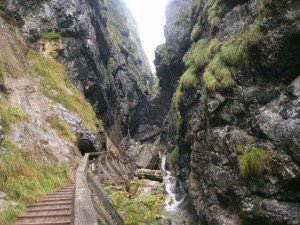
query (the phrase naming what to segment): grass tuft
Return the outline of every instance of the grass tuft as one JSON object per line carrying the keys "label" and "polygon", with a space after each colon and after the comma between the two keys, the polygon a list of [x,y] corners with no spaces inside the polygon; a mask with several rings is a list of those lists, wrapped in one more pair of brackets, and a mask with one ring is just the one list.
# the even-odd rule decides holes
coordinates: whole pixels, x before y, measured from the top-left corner
{"label": "grass tuft", "polygon": [[215,38],[210,41],[207,39],[202,39],[192,46],[187,62],[188,67],[192,67],[195,66],[197,70],[206,64],[211,60],[213,56],[218,50],[218,40],[219,39]]}
{"label": "grass tuft", "polygon": [[183,98],[183,94],[181,85],[179,84],[177,88],[176,89],[175,94],[173,96],[172,103],[175,107],[177,109],[179,108],[180,102],[181,102]]}
{"label": "grass tuft", "polygon": [[184,124],[184,118],[182,117],[180,112],[177,112],[177,116],[176,127],[176,133],[179,134],[181,129],[182,129],[182,128]]}
{"label": "grass tuft", "polygon": [[98,120],[94,111],[92,107],[85,99],[82,94],[71,82],[65,69],[63,65],[50,58],[42,56],[33,50],[29,50],[28,56],[35,70],[41,77],[40,85],[44,88],[44,94],[51,99],[64,105],[67,109],[76,114],[83,120],[83,125],[88,128],[95,133],[97,132],[97,128],[95,124],[102,126],[102,121]]}
{"label": "grass tuft", "polygon": [[261,176],[264,170],[265,169],[269,171],[270,171],[270,165],[269,161],[271,156],[271,153],[266,151],[262,148],[253,148],[255,149],[250,149],[242,155],[239,161],[239,165],[240,171],[241,174],[244,178],[254,174],[254,175]]}
{"label": "grass tuft", "polygon": [[0,81],[3,81],[4,77],[5,68],[4,63],[4,61],[2,56],[0,53]]}
{"label": "grass tuft", "polygon": [[60,39],[62,37],[61,34],[53,32],[47,32],[43,34],[42,37],[43,38],[50,40]]}
{"label": "grass tuft", "polygon": [[181,76],[180,81],[179,81],[182,86],[182,88],[187,89],[192,87],[196,87],[197,83],[199,79],[199,76],[198,78],[196,68],[192,67],[191,67]]}
{"label": "grass tuft", "polygon": [[[260,29],[260,25],[256,24],[249,29],[240,34],[236,35],[222,45],[219,53],[215,54],[213,58],[205,70],[203,78],[206,89],[214,91],[218,88],[229,88],[234,85],[234,81],[232,77],[232,73],[230,67],[236,67],[240,69],[249,68],[249,46],[252,44],[258,44],[261,39],[263,35]],[[214,43],[212,48],[215,50],[217,49],[217,43]]]}
{"label": "grass tuft", "polygon": [[14,205],[10,206],[4,210],[5,211],[0,212],[0,225],[10,225],[17,217],[21,212],[25,210],[25,205],[21,203],[16,204],[18,205]]}
{"label": "grass tuft", "polygon": [[201,26],[199,22],[195,25],[194,26],[191,33],[191,39],[190,37],[191,41],[195,41],[199,35],[201,31]]}
{"label": "grass tuft", "polygon": [[214,89],[215,91],[218,85],[218,82],[216,78],[213,73],[212,73],[208,70],[206,69],[204,74],[203,77],[204,82],[205,86],[206,89],[214,91]]}
{"label": "grass tuft", "polygon": [[171,152],[170,156],[169,160],[170,160],[171,165],[174,165],[178,162],[179,158],[179,148],[177,147]]}
{"label": "grass tuft", "polygon": [[77,138],[72,132],[68,123],[67,123],[63,120],[62,120],[57,117],[52,117],[50,121],[51,126],[58,131],[59,134],[63,136],[68,140],[71,142],[75,143],[77,142]]}
{"label": "grass tuft", "polygon": [[2,99],[0,99],[0,113],[2,121],[2,125],[5,133],[8,134],[9,132],[9,127],[10,125],[22,120],[25,121],[29,121],[30,117],[29,114],[25,113],[21,108],[17,107],[9,107],[6,102]]}
{"label": "grass tuft", "polygon": [[0,213],[0,225],[6,225],[11,224],[12,221],[16,219],[17,215],[21,213],[24,209],[24,205],[32,203],[54,190],[65,185],[71,181],[65,165],[50,165],[44,162],[34,160],[22,149],[17,146],[5,137],[0,146],[4,148],[9,152],[5,154],[0,154],[0,190],[5,192],[9,199],[17,201],[18,205],[14,206],[10,206]]}

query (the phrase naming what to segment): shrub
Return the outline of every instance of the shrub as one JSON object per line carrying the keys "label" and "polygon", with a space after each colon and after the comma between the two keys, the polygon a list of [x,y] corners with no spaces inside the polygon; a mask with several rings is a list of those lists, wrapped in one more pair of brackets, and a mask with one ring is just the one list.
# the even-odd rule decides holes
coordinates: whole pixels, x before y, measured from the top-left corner
{"label": "shrub", "polygon": [[178,162],[179,158],[179,148],[177,147],[171,152],[170,156],[169,160],[170,160],[171,165],[174,165]]}
{"label": "shrub", "polygon": [[47,32],[43,34],[42,37],[43,38],[50,40],[60,39],[62,37],[61,34],[53,32]]}
{"label": "shrub", "polygon": [[[110,197],[114,199],[113,203],[112,203],[118,212],[126,212],[123,219],[125,224],[161,224],[161,220],[157,220],[157,218],[161,217],[163,211],[161,210],[166,199],[166,195],[163,188],[159,187],[153,188],[151,193],[147,194],[148,195],[142,194],[143,189],[139,188],[133,196],[124,190],[116,190],[107,184],[103,184],[104,188]],[[130,181],[129,185],[135,185],[139,187],[144,184],[144,180],[140,180],[135,178]]]}
{"label": "shrub", "polygon": [[51,99],[64,105],[67,109],[76,114],[82,119],[84,126],[90,129],[94,134],[97,130],[95,123],[102,127],[102,122],[96,118],[96,115],[92,107],[85,99],[82,94],[71,82],[65,69],[63,65],[59,63],[52,59],[43,56],[32,50],[29,50],[28,56],[30,59],[34,69],[41,78],[40,83],[43,88],[44,86],[44,94]]}
{"label": "shrub", "polygon": [[270,168],[269,161],[271,154],[262,148],[253,148],[255,149],[250,149],[242,155],[239,161],[239,167],[242,177],[246,177],[253,174],[259,176],[261,176],[265,168],[266,169],[270,172]]}

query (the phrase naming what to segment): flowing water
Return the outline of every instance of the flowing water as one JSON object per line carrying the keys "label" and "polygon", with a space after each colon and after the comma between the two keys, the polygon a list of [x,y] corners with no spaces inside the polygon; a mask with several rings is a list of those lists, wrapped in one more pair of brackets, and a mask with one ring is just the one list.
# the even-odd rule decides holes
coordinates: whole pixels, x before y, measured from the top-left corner
{"label": "flowing water", "polygon": [[165,215],[169,218],[171,219],[171,224],[174,225],[188,225],[195,224],[191,216],[189,210],[191,207],[190,203],[188,199],[187,194],[183,187],[182,183],[178,178],[171,176],[169,171],[166,170],[166,156],[162,156],[162,163],[161,167],[167,174],[168,175],[164,177],[163,181],[165,185],[165,189],[169,196],[168,197],[165,202],[165,208],[164,206]]}

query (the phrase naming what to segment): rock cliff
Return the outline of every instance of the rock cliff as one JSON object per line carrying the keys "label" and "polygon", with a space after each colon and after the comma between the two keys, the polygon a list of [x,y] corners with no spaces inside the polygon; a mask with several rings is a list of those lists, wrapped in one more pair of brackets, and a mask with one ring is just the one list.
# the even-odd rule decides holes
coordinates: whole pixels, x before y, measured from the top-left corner
{"label": "rock cliff", "polygon": [[[180,1],[172,0],[167,8],[166,44],[157,49],[156,64],[161,84],[164,80],[171,80],[169,91],[176,89],[168,115],[165,120],[162,135],[162,141],[168,148],[172,164],[177,176],[183,180],[202,224],[300,224],[300,200],[299,196],[300,177],[299,144],[300,132],[299,95],[300,43],[299,2],[294,0],[287,1],[265,0],[208,0]],[[181,14],[186,19],[179,19]]]}
{"label": "rock cliff", "polygon": [[[152,75],[148,61],[143,51],[137,32],[136,24],[124,2],[119,0],[55,1],[28,1],[24,2],[5,0],[0,3],[1,15],[13,26],[17,27],[28,46],[37,50],[49,52],[66,66],[73,82],[76,86],[92,104],[99,118],[103,120],[106,130],[116,144],[122,137],[124,133],[128,133],[125,126],[123,131],[120,119],[130,125],[132,132],[146,130],[143,126],[152,125],[151,121],[147,120],[149,91],[152,84]],[[51,36],[47,37],[48,34],[58,34],[59,38]],[[53,43],[55,38],[58,43]]]}

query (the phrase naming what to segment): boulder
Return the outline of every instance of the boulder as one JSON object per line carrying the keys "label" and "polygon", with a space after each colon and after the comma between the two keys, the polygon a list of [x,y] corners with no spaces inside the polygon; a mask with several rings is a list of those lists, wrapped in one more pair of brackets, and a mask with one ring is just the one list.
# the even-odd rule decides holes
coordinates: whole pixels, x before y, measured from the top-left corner
{"label": "boulder", "polygon": [[158,182],[163,182],[163,177],[164,177],[168,174],[164,171],[160,170],[141,169],[140,169],[135,172],[135,176],[139,177],[140,178],[145,178],[151,180],[160,181]]}
{"label": "boulder", "polygon": [[157,165],[159,158],[159,147],[150,144],[147,144],[143,145],[131,146],[126,152],[135,162],[139,168],[141,168],[154,169]]}

